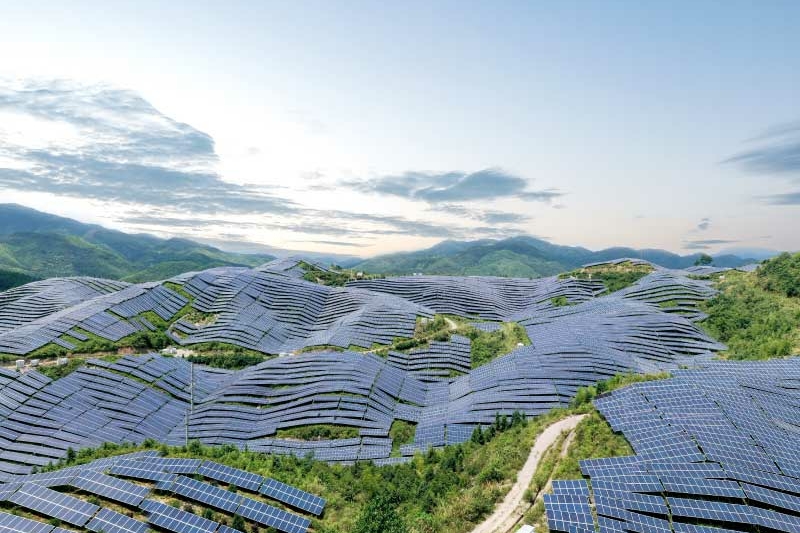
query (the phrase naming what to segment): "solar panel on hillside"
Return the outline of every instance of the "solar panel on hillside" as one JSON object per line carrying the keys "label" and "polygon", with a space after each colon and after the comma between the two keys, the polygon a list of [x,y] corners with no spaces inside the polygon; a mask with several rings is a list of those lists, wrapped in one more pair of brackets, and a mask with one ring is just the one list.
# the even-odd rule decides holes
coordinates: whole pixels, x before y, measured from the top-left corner
{"label": "solar panel on hillside", "polygon": [[149,523],[153,525],[175,533],[212,533],[216,531],[219,525],[218,523],[156,501],[150,500],[145,500],[141,506],[147,515]]}
{"label": "solar panel on hillside", "polygon": [[235,512],[239,506],[243,497],[233,492],[193,479],[177,475],[168,490],[177,494],[208,505],[215,508],[231,513]]}
{"label": "solar panel on hillside", "polygon": [[207,478],[226,483],[250,491],[258,491],[264,481],[262,476],[241,470],[233,468],[211,461],[205,461],[198,470],[197,473]]}
{"label": "solar panel on hillside", "polygon": [[149,530],[148,525],[144,523],[109,509],[103,508],[99,512],[85,527],[91,531],[101,533],[147,533]]}
{"label": "solar panel on hillside", "polygon": [[326,503],[324,499],[286,484],[270,478],[269,477],[261,488],[260,492],[264,495],[298,509],[309,512],[315,515],[321,515]]}
{"label": "solar panel on hillside", "polygon": [[0,533],[50,533],[54,526],[3,512],[0,512]]}
{"label": "solar panel on hillside", "polygon": [[25,483],[13,494],[9,497],[8,501],[50,517],[55,518],[76,526],[83,526],[98,511],[99,507],[79,499],[54,491],[50,489],[29,483]]}
{"label": "solar panel on hillside", "polygon": [[244,498],[240,507],[237,512],[241,516],[265,526],[273,527],[276,529],[285,533],[305,533],[308,529],[310,525],[310,521],[303,517],[298,516],[257,501],[248,498]]}
{"label": "solar panel on hillside", "polygon": [[150,492],[148,488],[123,480],[119,479],[94,471],[86,471],[77,476],[71,483],[72,486],[103,497],[126,504],[134,506],[138,506],[141,502]]}

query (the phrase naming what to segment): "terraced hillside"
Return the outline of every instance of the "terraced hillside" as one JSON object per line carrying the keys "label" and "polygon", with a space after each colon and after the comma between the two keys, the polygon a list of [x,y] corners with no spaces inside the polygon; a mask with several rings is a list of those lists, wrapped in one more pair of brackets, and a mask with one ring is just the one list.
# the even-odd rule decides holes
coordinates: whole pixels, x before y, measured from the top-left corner
{"label": "terraced hillside", "polygon": [[[184,450],[196,445],[303,461],[310,457],[335,465],[361,462],[412,467],[415,476],[460,476],[480,483],[468,497],[477,507],[457,518],[439,509],[434,527],[424,515],[413,515],[414,531],[438,531],[452,523],[460,532],[489,512],[502,493],[480,492],[506,478],[499,465],[467,475],[454,464],[452,474],[427,472],[439,459],[426,451],[444,447],[447,458],[470,449],[476,461],[482,447],[507,426],[542,415],[540,421],[575,410],[573,400],[590,386],[614,376],[672,371],[676,379],[643,384],[596,400],[600,411],[632,444],[640,470],[661,461],[683,473],[701,464],[734,461],[748,477],[734,480],[781,492],[769,512],[755,510],[751,529],[792,531],[792,488],[768,486],[756,479],[769,464],[741,456],[745,440],[772,459],[779,475],[790,477],[792,424],[796,424],[795,369],[790,361],[770,367],[757,380],[745,379],[760,370],[711,361],[724,347],[696,324],[707,319],[708,302],[720,297],[708,277],[721,275],[735,280],[738,273],[706,267],[671,271],[636,259],[589,266],[567,275],[537,280],[477,277],[419,276],[369,279],[334,288],[308,281],[308,263],[280,260],[255,268],[220,268],[182,275],[160,283],[134,284],[87,278],[68,278],[37,282],[0,294],[0,345],[8,358],[75,354],[74,363],[56,380],[34,370],[0,372],[0,495],[17,488],[22,477],[70,458],[74,450],[89,450],[109,444],[158,442]],[[666,525],[676,531],[706,531],[692,528],[716,517],[681,515],[680,506],[654,507],[655,498],[688,500],[696,489],[680,485],[642,493],[635,480],[623,479],[606,494],[602,479],[631,466],[624,459],[588,462],[584,474],[599,477],[593,493],[578,483],[554,483],[554,492],[545,499],[552,531],[635,530]],[[215,368],[153,353],[90,356],[94,348],[137,347],[140,340],[192,347],[233,346],[266,360],[239,370]],[[338,516],[321,522],[348,529],[354,525],[353,505],[336,492]],[[178,492],[222,494],[213,489],[193,487],[203,475],[175,470]],[[147,524],[151,512],[168,517],[172,510],[148,503],[126,516]],[[208,531],[227,531],[235,513],[211,519]],[[766,508],[765,499],[742,502],[726,495],[722,503]],[[521,346],[497,341],[508,331],[518,332]],[[16,508],[27,519],[43,519],[41,511]],[[438,509],[425,489],[426,513]],[[486,357],[485,351],[489,337],[499,349]],[[157,478],[151,490],[171,490]],[[735,391],[726,405],[720,403],[724,391]],[[613,498],[598,509],[598,495]],[[712,494],[699,494],[701,502],[713,501]],[[721,442],[730,438],[738,452]]]}
{"label": "terraced hillside", "polygon": [[[194,439],[206,444],[227,444],[270,453],[314,456],[327,461],[373,460],[384,462],[408,461],[417,451],[467,441],[478,426],[491,424],[499,416],[520,412],[532,417],[569,404],[578,389],[621,373],[647,373],[706,361],[722,348],[692,322],[703,317],[695,305],[714,294],[707,281],[691,279],[685,272],[658,269],[619,291],[601,296],[602,281],[573,278],[525,279],[416,277],[367,280],[342,287],[329,287],[305,281],[303,263],[277,260],[257,269],[221,268],[179,276],[166,282],[134,285],[83,278],[50,280],[21,287],[0,295],[0,347],[11,356],[77,350],[94,339],[112,343],[143,334],[159,334],[177,344],[224,343],[269,354],[293,352],[238,371],[215,369],[153,354],[87,359],[84,366],[55,382],[36,372],[5,374],[3,387],[14,401],[7,402],[0,428],[6,428],[0,471],[19,474],[63,457],[67,449],[98,446],[104,442],[141,442],[149,437],[176,446]],[[435,323],[469,323],[485,330],[503,320],[521,325],[531,342],[473,368],[470,338],[444,331],[410,350],[394,349],[372,353],[375,345],[403,346],[398,340],[414,336],[420,320],[445,312],[455,318]],[[294,437],[316,426],[339,428],[322,440],[298,440]],[[399,444],[389,434],[398,422],[412,427],[413,436]],[[75,426],[76,416],[92,422]]]}

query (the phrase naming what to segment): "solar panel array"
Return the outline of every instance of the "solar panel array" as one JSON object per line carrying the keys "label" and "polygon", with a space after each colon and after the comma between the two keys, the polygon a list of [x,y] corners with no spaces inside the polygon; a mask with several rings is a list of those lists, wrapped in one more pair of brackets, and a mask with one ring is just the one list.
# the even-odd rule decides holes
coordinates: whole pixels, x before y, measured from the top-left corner
{"label": "solar panel array", "polygon": [[[583,531],[629,531],[664,531],[708,533],[719,531],[800,531],[800,424],[800,358],[760,362],[731,362],[715,361],[695,370],[675,370],[671,379],[636,384],[597,399],[594,403],[615,431],[622,432],[636,452],[635,456],[582,461],[580,470],[591,481],[591,493],[583,480],[553,485],[555,493],[544,500],[551,532]],[[590,494],[594,512],[589,508]]]}
{"label": "solar panel array", "polygon": [[[189,507],[179,509],[152,499],[153,490],[216,510],[229,517],[238,515],[258,525],[286,533],[306,533],[311,523],[308,518],[255,499],[262,496],[291,508],[321,516],[326,503],[324,499],[275,480],[213,462],[196,459],[162,458],[154,450],[102,459],[88,464],[43,474],[16,476],[7,483],[0,483],[0,500],[47,519],[57,520],[95,532],[114,533],[145,533],[152,526],[177,533],[232,532],[239,531],[194,514]],[[34,520],[0,512],[0,531],[60,533],[62,529]],[[147,517],[146,523],[111,509],[90,503],[76,496],[84,493],[120,504],[131,513],[142,511]],[[74,495],[56,491],[55,486],[80,490]],[[237,486],[240,491],[234,492],[214,482]],[[125,481],[126,477],[145,481],[146,485]],[[201,481],[200,476],[212,482]]]}
{"label": "solar panel array", "polygon": [[[180,342],[223,341],[272,353],[311,345],[370,346],[412,334],[418,316],[430,316],[433,310],[481,317],[486,320],[513,319],[523,325],[533,343],[472,370],[469,339],[456,335],[404,353],[392,351],[386,359],[368,353],[321,351],[271,359],[259,365],[234,372],[210,369],[180,359],[153,355],[125,356],[114,362],[96,360],[55,383],[37,373],[0,372],[0,477],[21,474],[64,457],[68,450],[96,446],[104,442],[142,442],[147,437],[178,446],[193,438],[210,445],[229,444],[265,453],[313,456],[324,461],[389,460],[393,448],[388,429],[396,419],[416,424],[415,440],[400,449],[405,458],[422,449],[467,441],[476,426],[491,423],[497,415],[522,411],[531,417],[568,403],[579,388],[623,372],[649,372],[705,362],[722,346],[697,328],[696,303],[714,294],[706,281],[691,279],[683,272],[658,269],[629,288],[597,298],[604,288],[600,282],[571,279],[454,278],[431,276],[369,280],[343,288],[326,287],[298,279],[298,263],[290,261],[267,264],[259,269],[219,268],[172,278],[193,298],[192,307],[215,318],[198,323],[178,319],[169,332]],[[110,291],[59,311],[73,317],[75,308],[108,309],[117,326],[135,321],[148,308],[167,316],[188,300],[160,284],[126,285],[116,292],[97,281],[87,282],[92,291]],[[278,432],[315,423],[355,427],[358,437],[320,441],[301,441],[284,437]],[[22,287],[15,296],[0,295],[12,304],[38,291]],[[557,306],[551,299],[564,295],[569,305]]]}
{"label": "solar panel array", "polygon": [[531,279],[489,277],[421,276],[403,276],[350,282],[348,286],[394,295],[421,305],[436,312],[492,320],[506,321],[518,316],[532,313],[541,305],[549,303],[552,298],[565,297],[571,304],[591,299],[604,290],[602,282],[585,280],[549,278]]}
{"label": "solar panel array", "polygon": [[432,381],[451,378],[469,372],[471,368],[471,343],[468,338],[460,335],[452,335],[449,341],[431,341],[428,346],[411,350],[407,353],[390,351],[387,358],[390,365],[403,370],[410,372],[423,381]]}
{"label": "solar panel array", "polygon": [[0,294],[0,353],[25,355],[50,343],[55,343],[67,349],[74,349],[76,342],[86,340],[89,333],[111,341],[117,341],[136,332],[155,329],[140,315],[149,311],[155,313],[165,320],[171,319],[188,302],[184,297],[158,283],[148,283],[133,285],[112,281],[89,278],[56,278],[23,286]]}
{"label": "solar panel array", "polygon": [[309,346],[370,347],[374,344],[390,344],[396,337],[412,337],[418,316],[431,316],[430,310],[398,297],[362,290],[324,286],[271,270],[266,271],[230,268],[218,268],[199,273],[184,281],[183,288],[195,298],[193,305],[197,310],[216,315],[211,323],[197,324],[185,319],[176,322],[169,331],[177,342],[183,344],[206,342],[226,342],[266,353],[275,354],[301,349]]}

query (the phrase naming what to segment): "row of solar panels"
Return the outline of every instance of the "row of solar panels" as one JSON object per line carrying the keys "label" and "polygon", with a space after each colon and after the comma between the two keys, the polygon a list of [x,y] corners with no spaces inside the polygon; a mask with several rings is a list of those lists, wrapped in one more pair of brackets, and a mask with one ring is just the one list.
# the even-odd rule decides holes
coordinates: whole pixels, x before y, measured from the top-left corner
{"label": "row of solar panels", "polygon": [[[162,458],[152,451],[96,461],[86,465],[43,474],[21,476],[0,485],[0,499],[41,515],[92,531],[108,533],[137,533],[147,531],[147,524],[109,509],[88,502],[69,494],[56,491],[51,487],[68,487],[109,500],[134,510],[141,509],[148,517],[148,523],[178,533],[235,531],[218,523],[150,499],[151,489],[144,485],[127,481],[123,478],[154,483],[155,489],[181,496],[189,500],[232,515],[238,515],[255,523],[288,533],[304,533],[311,523],[308,519],[236,492],[188,476],[198,476],[277,501],[291,508],[321,516],[325,506],[324,499],[278,481],[214,462],[195,459]],[[45,524],[0,513],[0,532],[5,527],[24,532],[51,531]]]}
{"label": "row of solar panels", "polygon": [[800,446],[800,358],[759,362],[712,362],[699,369],[677,370],[671,379],[633,385],[595,401],[597,408],[615,430],[623,433],[637,454],[633,456],[582,461],[580,470],[591,483],[591,492],[585,480],[553,483],[553,494],[545,497],[545,508],[551,532],[609,532],[640,531],[692,533],[719,533],[725,531],[800,531],[800,460],[796,454]]}

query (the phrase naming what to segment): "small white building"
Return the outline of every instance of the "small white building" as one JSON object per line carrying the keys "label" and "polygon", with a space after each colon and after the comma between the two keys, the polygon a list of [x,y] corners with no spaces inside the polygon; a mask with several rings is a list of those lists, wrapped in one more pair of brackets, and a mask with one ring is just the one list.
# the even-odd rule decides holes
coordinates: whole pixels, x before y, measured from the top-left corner
{"label": "small white building", "polygon": [[25,360],[23,359],[19,359],[15,361],[15,365],[16,369],[20,370],[24,368],[25,364]]}
{"label": "small white building", "polygon": [[517,529],[517,533],[535,533],[534,527],[530,525],[523,525],[518,531]]}

